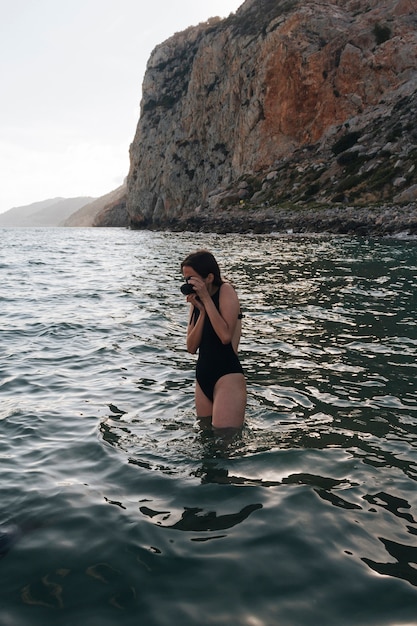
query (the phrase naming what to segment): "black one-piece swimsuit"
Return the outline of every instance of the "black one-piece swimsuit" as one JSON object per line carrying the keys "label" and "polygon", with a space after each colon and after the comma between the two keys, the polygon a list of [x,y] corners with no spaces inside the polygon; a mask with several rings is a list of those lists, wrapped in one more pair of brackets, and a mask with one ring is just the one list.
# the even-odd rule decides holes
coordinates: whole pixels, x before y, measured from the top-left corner
{"label": "black one-piece swimsuit", "polygon": [[[231,343],[224,345],[214,330],[208,315],[205,316],[201,342],[199,348],[199,354],[196,366],[196,379],[200,387],[209,400],[213,402],[213,396],[215,384],[222,376],[232,373],[243,373],[243,369]],[[211,297],[215,305],[219,311],[219,304],[220,289]],[[192,322],[196,323],[200,312],[195,306],[192,317]]]}

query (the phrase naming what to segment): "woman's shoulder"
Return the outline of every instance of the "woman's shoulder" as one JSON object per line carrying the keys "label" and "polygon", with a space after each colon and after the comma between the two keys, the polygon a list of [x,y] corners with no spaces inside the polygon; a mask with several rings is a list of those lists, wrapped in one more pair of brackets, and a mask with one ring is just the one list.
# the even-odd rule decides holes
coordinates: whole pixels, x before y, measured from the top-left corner
{"label": "woman's shoulder", "polygon": [[219,290],[219,294],[222,299],[225,298],[237,298],[237,294],[235,289],[232,284],[227,282],[223,282],[220,287]]}

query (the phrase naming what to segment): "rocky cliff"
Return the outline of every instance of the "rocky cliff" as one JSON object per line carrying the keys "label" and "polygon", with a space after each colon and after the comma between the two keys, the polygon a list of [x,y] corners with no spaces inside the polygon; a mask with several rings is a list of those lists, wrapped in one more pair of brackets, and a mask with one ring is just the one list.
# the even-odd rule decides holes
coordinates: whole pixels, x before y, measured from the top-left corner
{"label": "rocky cliff", "polygon": [[242,220],[250,218],[260,208],[267,208],[270,216],[286,208],[292,211],[314,206],[316,210],[350,206],[349,210],[370,204],[415,203],[417,196],[417,62],[417,0],[246,0],[237,12],[224,20],[216,18],[175,35],[152,51],[144,79],[140,118],[131,150],[131,165],[127,183],[127,208],[131,227],[193,225],[197,226],[236,210]]}

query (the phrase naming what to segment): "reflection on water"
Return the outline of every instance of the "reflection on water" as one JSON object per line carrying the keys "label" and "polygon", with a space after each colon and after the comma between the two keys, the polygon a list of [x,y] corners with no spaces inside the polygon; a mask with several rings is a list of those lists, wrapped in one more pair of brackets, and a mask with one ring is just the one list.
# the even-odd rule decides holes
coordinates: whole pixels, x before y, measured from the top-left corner
{"label": "reflection on water", "polygon": [[417,573],[416,569],[417,563],[417,547],[408,545],[403,545],[380,537],[381,542],[390,556],[397,562],[389,562],[379,563],[367,558],[362,559],[371,569],[381,574],[391,576],[405,580],[417,587]]}
{"label": "reflection on water", "polygon": [[[417,489],[416,299],[417,243],[344,238],[229,236],[216,235],[49,229],[6,233],[0,260],[2,334],[0,444],[2,470],[1,563],[8,568],[1,594],[0,623],[8,626],[86,623],[99,626],[138,624],[138,615],[146,624],[197,624],[205,614],[208,624],[224,623],[340,626],[358,624],[391,626],[413,622],[417,597]],[[181,258],[198,247],[211,248],[240,295],[245,318],[240,357],[248,379],[247,421],[242,430],[221,435],[194,417],[193,399],[195,357],[185,352],[187,307],[179,291]],[[7,528],[24,529],[28,519],[41,519],[31,532],[6,532]]]}
{"label": "reflection on water", "polygon": [[224,530],[231,528],[247,519],[251,513],[263,507],[261,504],[247,505],[243,509],[236,513],[220,515],[213,511],[205,512],[200,508],[190,508],[186,507],[181,515],[181,518],[171,525],[162,523],[168,521],[171,515],[170,511],[158,512],[146,506],[139,507],[142,514],[152,519],[157,518],[156,524],[164,527],[187,532],[191,531],[195,532]]}

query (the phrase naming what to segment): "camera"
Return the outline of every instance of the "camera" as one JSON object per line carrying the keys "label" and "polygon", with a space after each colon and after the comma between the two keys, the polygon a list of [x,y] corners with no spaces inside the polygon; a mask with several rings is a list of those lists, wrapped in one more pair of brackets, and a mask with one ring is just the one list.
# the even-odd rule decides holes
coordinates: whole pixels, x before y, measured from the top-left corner
{"label": "camera", "polygon": [[186,296],[191,294],[195,292],[193,285],[189,284],[188,279],[190,278],[186,279],[186,283],[181,286],[180,289],[182,293],[182,294]]}

